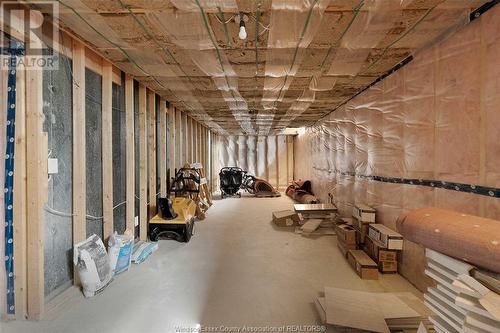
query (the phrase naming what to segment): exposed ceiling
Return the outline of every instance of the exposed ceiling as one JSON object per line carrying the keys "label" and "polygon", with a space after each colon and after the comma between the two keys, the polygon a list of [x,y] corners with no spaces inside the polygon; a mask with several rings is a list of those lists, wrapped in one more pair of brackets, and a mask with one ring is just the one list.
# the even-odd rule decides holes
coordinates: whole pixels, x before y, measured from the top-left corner
{"label": "exposed ceiling", "polygon": [[[160,94],[177,107],[221,133],[269,134],[287,127],[298,127],[310,124],[338,106],[419,49],[428,45],[444,34],[466,23],[470,12],[488,1],[482,0],[350,0],[169,0],[60,0],[60,19],[62,24],[97,49],[117,66]],[[246,23],[247,40],[238,39],[239,24],[233,18],[244,12],[248,19]]]}

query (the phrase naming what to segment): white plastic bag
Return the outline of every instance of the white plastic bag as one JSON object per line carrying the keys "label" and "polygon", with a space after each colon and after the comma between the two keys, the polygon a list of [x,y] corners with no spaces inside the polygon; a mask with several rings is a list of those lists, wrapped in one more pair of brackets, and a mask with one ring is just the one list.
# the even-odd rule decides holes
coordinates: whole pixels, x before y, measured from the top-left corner
{"label": "white plastic bag", "polygon": [[124,235],[118,235],[116,231],[110,237],[108,241],[108,250],[110,261],[110,266],[114,276],[128,270],[130,266],[133,249],[133,237],[126,232]]}
{"label": "white plastic bag", "polygon": [[109,284],[112,279],[112,272],[111,272],[109,259],[104,245],[102,241],[98,236],[94,234],[85,240],[75,245],[74,252],[74,261],[83,289],[84,297],[91,297],[100,292]]}

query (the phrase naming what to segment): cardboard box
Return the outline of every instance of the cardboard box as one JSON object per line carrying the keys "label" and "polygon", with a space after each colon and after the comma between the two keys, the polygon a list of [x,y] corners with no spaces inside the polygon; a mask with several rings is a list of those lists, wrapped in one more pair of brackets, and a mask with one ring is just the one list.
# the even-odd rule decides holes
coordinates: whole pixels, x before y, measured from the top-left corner
{"label": "cardboard box", "polygon": [[358,245],[360,245],[364,244],[366,236],[368,235],[368,229],[369,223],[361,221],[361,220],[354,218],[353,219],[353,226],[357,231],[357,241]]}
{"label": "cardboard box", "polygon": [[335,230],[337,235],[337,239],[340,240],[346,244],[356,244],[356,230],[351,226],[344,224],[340,224],[342,225],[337,225]]}
{"label": "cardboard box", "polygon": [[374,223],[375,221],[376,210],[373,208],[364,204],[355,204],[353,208],[352,216],[357,219],[364,222],[369,223]]}
{"label": "cardboard box", "polygon": [[385,248],[392,250],[403,250],[403,236],[389,228],[381,224],[369,224],[369,234],[371,238],[382,243]]}
{"label": "cardboard box", "polygon": [[377,263],[380,261],[397,262],[397,250],[390,250],[385,248],[381,242],[373,240],[370,236],[365,238],[364,251]]}
{"label": "cardboard box", "polygon": [[273,221],[277,226],[282,227],[289,227],[296,226],[300,225],[300,219],[298,214],[291,210],[286,210],[282,211],[279,211],[273,212]]}
{"label": "cardboard box", "polygon": [[361,279],[378,280],[378,266],[364,251],[360,250],[348,250],[348,261],[360,277]]}
{"label": "cardboard box", "polygon": [[379,261],[378,266],[379,271],[382,273],[397,273],[397,261]]}
{"label": "cardboard box", "polygon": [[337,238],[337,246],[343,255],[347,258],[347,254],[349,250],[355,250],[357,249],[357,245],[355,243],[353,244],[347,244],[341,240],[342,239]]}

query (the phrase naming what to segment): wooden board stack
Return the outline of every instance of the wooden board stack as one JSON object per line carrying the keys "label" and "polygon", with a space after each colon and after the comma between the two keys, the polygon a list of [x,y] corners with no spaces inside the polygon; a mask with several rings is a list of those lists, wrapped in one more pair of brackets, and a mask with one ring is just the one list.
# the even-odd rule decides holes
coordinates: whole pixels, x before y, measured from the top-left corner
{"label": "wooden board stack", "polygon": [[[431,323],[425,318],[431,313],[425,307],[420,299],[414,295],[408,292],[396,293],[378,293],[326,287],[324,291],[324,297],[318,297],[315,301],[315,305],[323,324],[333,325],[337,330],[353,332],[367,331],[388,333],[389,332],[432,332]],[[419,330],[420,326],[424,327]]]}
{"label": "wooden board stack", "polygon": [[500,333],[500,295],[487,287],[484,283],[473,277],[475,266],[426,248],[427,266],[425,273],[435,281],[438,286],[428,289],[424,296],[425,304],[436,314],[429,317],[438,333],[453,333],[457,332],[476,333]]}

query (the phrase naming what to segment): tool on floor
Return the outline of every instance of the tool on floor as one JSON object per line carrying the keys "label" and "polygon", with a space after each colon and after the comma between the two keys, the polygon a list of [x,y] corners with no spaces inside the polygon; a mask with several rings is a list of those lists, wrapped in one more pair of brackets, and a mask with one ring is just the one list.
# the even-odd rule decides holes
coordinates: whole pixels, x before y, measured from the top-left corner
{"label": "tool on floor", "polygon": [[[169,202],[165,203],[165,200],[169,201],[171,199],[165,198],[161,198],[162,204],[160,204],[160,213],[154,216],[149,222],[149,237],[151,241],[156,241],[161,238],[174,239],[180,242],[189,242],[189,241],[194,233],[194,219],[197,207],[196,203],[191,199],[183,197],[176,197],[171,205],[173,212],[169,209],[170,204]],[[166,211],[162,211],[162,209],[166,209]]]}

